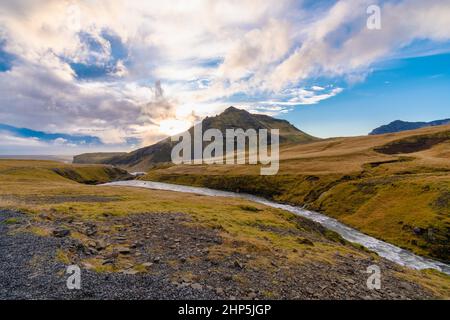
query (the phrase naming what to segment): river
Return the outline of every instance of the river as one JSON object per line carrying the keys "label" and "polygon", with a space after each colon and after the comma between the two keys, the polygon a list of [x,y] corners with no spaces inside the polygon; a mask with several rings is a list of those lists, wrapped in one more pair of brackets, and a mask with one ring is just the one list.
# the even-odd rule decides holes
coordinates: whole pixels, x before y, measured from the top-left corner
{"label": "river", "polygon": [[297,215],[304,217],[319,223],[325,227],[338,233],[346,240],[359,244],[375,252],[380,256],[396,263],[400,265],[414,269],[435,269],[450,275],[450,265],[430,259],[418,256],[407,250],[398,247],[362,233],[355,229],[341,223],[335,219],[319,213],[303,209],[302,207],[288,205],[275,202],[256,196],[248,194],[223,191],[199,187],[195,187],[164,183],[148,181],[132,180],[130,181],[120,181],[103,184],[103,186],[119,186],[134,187],[190,193],[212,196],[239,198],[248,200],[268,206],[285,210]]}

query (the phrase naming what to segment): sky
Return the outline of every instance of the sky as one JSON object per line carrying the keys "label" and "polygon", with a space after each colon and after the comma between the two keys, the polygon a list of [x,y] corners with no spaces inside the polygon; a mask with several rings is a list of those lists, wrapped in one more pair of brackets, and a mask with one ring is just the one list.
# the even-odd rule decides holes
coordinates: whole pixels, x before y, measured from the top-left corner
{"label": "sky", "polygon": [[288,120],[302,130],[319,137],[365,135],[376,127],[394,120],[423,121],[450,118],[450,0],[396,0],[386,1],[344,0],[340,1],[284,0],[168,0],[164,1],[116,0],[17,0],[0,2],[0,154],[72,154],[101,151],[128,151],[151,144],[169,135],[183,131],[204,117],[218,114],[230,105],[257,113],[263,113]]}

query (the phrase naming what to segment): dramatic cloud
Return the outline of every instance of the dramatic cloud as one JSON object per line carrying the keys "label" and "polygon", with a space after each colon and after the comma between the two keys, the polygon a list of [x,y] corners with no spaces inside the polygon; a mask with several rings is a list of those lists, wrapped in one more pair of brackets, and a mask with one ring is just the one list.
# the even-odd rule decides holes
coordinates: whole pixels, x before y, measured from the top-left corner
{"label": "dramatic cloud", "polygon": [[426,1],[414,0],[385,2],[381,7],[381,30],[372,30],[366,27],[367,16],[361,15],[373,1],[349,0],[342,0],[332,7],[323,18],[316,21],[310,27],[307,37],[294,53],[276,67],[271,77],[271,83],[278,83],[277,88],[281,88],[288,83],[295,83],[300,80],[313,76],[326,76],[331,77],[344,76],[350,80],[355,77],[359,79],[358,75],[364,75],[372,64],[395,54],[402,48],[416,40],[429,39],[435,41],[446,41],[450,39],[450,30],[447,26],[450,13],[450,2],[438,0]]}
{"label": "dramatic cloud", "polygon": [[[254,111],[274,115],[287,112],[296,106],[319,103],[340,93],[349,84],[363,80],[380,61],[404,55],[425,55],[436,49],[418,50],[415,42],[425,40],[438,44],[450,40],[449,18],[450,2],[443,0],[368,1],[364,0],[320,1],[268,0],[165,1],[17,0],[0,3],[0,123],[45,131],[98,137],[102,143],[114,146],[152,143],[165,136],[185,129],[202,116],[214,114],[233,104]],[[381,6],[381,30],[370,30],[366,27],[367,7],[375,2]],[[0,146],[15,140],[12,136],[5,137]]]}
{"label": "dramatic cloud", "polygon": [[284,91],[278,96],[279,100],[273,100],[260,102],[260,104],[266,104],[282,106],[290,106],[303,105],[316,104],[321,101],[335,96],[344,90],[341,88],[325,88],[317,86],[314,86],[309,89],[304,88],[300,88],[288,89]]}

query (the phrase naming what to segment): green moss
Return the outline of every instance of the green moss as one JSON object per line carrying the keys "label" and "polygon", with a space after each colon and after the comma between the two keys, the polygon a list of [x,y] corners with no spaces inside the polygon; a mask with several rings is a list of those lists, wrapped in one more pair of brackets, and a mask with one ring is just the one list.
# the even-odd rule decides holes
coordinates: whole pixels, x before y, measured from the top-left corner
{"label": "green moss", "polygon": [[17,218],[7,218],[9,219],[5,219],[3,222],[3,224],[16,224],[20,223],[20,220]]}
{"label": "green moss", "polygon": [[66,265],[68,265],[72,262],[71,261],[68,254],[64,251],[60,249],[58,249],[56,253],[56,259],[57,261],[62,263]]}

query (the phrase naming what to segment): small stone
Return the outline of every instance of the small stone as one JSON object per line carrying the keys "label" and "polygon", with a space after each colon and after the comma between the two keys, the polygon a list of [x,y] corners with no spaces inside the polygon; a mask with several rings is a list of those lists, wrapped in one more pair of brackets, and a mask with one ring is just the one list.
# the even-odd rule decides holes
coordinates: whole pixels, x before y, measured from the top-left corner
{"label": "small stone", "polygon": [[61,238],[61,237],[65,237],[70,235],[70,230],[63,228],[58,228],[54,230],[53,229],[52,235],[53,233],[53,236]]}
{"label": "small stone", "polygon": [[88,241],[87,246],[88,244],[88,247],[92,248],[96,248],[97,246],[96,242],[94,241]]}
{"label": "small stone", "polygon": [[155,257],[153,260],[154,263],[159,263],[161,261],[160,257]]}
{"label": "small stone", "polygon": [[152,266],[154,264],[150,262],[145,262],[147,263],[143,263],[142,266],[146,268],[148,268]]}
{"label": "small stone", "polygon": [[109,255],[106,256],[107,259],[114,259],[118,257],[119,256],[119,252],[116,250],[112,251]]}
{"label": "small stone", "polygon": [[97,232],[97,226],[92,224],[89,224],[85,230],[85,234],[88,236],[92,236],[96,234]]}
{"label": "small stone", "polygon": [[140,272],[134,269],[129,269],[124,271],[121,273],[128,275],[134,275]]}
{"label": "small stone", "polygon": [[248,298],[252,300],[256,298],[257,294],[255,292],[251,292],[248,294]]}
{"label": "small stone", "polygon": [[132,263],[128,262],[124,264],[124,266],[125,270],[133,268],[134,266]]}
{"label": "small stone", "polygon": [[195,283],[191,285],[191,289],[192,288],[195,290],[203,290],[203,286],[197,283]]}
{"label": "small stone", "polygon": [[234,261],[234,266],[237,268],[243,269],[244,267],[244,265],[237,260]]}
{"label": "small stone", "polygon": [[104,261],[103,259],[102,265],[114,264],[114,259],[105,259]]}
{"label": "small stone", "polygon": [[104,250],[107,246],[106,242],[102,240],[98,240],[95,242],[95,246],[97,250]]}
{"label": "small stone", "polygon": [[38,216],[42,219],[49,220],[51,220],[51,218],[48,214],[44,213],[42,213]]}
{"label": "small stone", "polygon": [[129,248],[125,247],[118,247],[117,250],[120,254],[129,254],[131,252]]}
{"label": "small stone", "polygon": [[403,289],[407,291],[413,291],[414,289],[412,285],[408,283],[404,282],[403,282],[399,284],[399,286],[402,290]]}
{"label": "small stone", "polygon": [[138,248],[143,246],[143,244],[141,242],[137,241],[135,242],[131,245],[131,248]]}
{"label": "small stone", "polygon": [[216,288],[216,294],[221,295],[223,295],[224,291],[223,289],[219,287],[220,288]]}
{"label": "small stone", "polygon": [[92,248],[88,248],[87,253],[87,254],[92,255],[97,255],[98,253],[98,251],[96,249]]}
{"label": "small stone", "polygon": [[91,264],[86,262],[83,262],[82,265],[84,268],[90,270],[94,268],[95,267]]}
{"label": "small stone", "polygon": [[355,281],[353,279],[349,278],[345,278],[344,280],[348,283],[351,284],[355,284]]}

